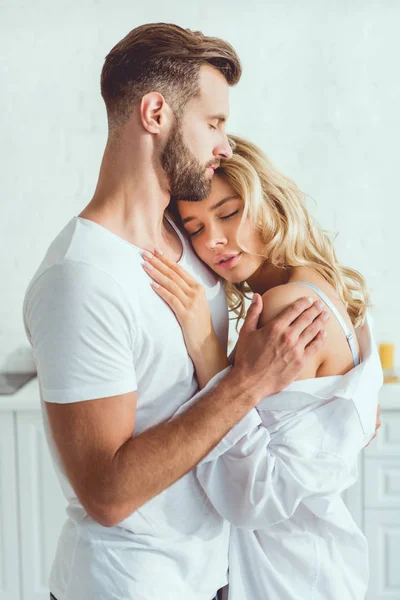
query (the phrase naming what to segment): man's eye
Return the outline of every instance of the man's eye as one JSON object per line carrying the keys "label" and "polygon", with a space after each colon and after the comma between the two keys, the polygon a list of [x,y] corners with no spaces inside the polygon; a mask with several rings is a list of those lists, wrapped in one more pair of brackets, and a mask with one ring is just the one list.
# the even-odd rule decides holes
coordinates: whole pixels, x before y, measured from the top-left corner
{"label": "man's eye", "polygon": [[189,237],[193,237],[197,235],[203,228],[204,227],[200,227],[199,229],[193,232],[188,232]]}
{"label": "man's eye", "polygon": [[217,127],[212,125],[213,124],[209,124],[209,128],[213,130],[217,130],[218,128]]}
{"label": "man's eye", "polygon": [[237,210],[232,213],[228,215],[220,217],[222,219],[228,219],[234,216],[239,213],[239,210]]}

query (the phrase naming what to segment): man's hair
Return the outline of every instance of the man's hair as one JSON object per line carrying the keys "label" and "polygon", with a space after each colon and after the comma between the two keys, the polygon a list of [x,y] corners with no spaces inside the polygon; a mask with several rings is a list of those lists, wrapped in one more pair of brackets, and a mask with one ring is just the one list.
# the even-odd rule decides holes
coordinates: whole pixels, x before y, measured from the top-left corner
{"label": "man's hair", "polygon": [[182,28],[174,24],[156,23],[143,25],[132,30],[114,47],[106,57],[101,74],[101,93],[106,105],[109,122],[121,125],[127,121],[134,106],[138,104],[143,96],[153,90],[162,94],[177,116],[181,113],[189,99],[199,95],[199,77],[200,67],[205,64],[211,65],[222,73],[230,86],[234,85],[239,81],[241,74],[241,64],[238,56],[230,44],[220,39],[206,36],[200,32]]}

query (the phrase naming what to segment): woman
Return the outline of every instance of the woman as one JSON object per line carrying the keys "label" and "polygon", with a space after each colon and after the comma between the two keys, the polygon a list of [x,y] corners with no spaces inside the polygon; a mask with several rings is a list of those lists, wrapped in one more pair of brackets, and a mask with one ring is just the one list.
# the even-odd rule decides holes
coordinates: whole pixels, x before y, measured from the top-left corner
{"label": "woman", "polygon": [[[325,302],[329,320],[326,325],[328,340],[315,358],[306,367],[296,382],[278,394],[265,399],[198,466],[197,475],[214,507],[231,523],[229,599],[330,600],[362,599],[366,593],[368,566],[366,540],[353,521],[340,496],[355,480],[357,455],[374,434],[378,391],[382,382],[380,365],[367,320],[368,295],[364,279],[355,271],[339,264],[330,238],[310,219],[298,189],[290,180],[276,170],[256,146],[236,137],[234,156],[215,172],[209,197],[200,203],[178,201],[177,214],[200,258],[224,279],[230,308],[239,318],[245,315],[244,297],[248,290],[263,297],[262,324],[270,320],[296,299],[305,294]],[[181,325],[189,353],[194,363],[200,387],[204,387],[218,373],[222,376],[228,360],[213,331],[209,311],[201,287],[178,265],[158,255],[148,257],[143,266],[152,278],[154,289],[174,311]]]}

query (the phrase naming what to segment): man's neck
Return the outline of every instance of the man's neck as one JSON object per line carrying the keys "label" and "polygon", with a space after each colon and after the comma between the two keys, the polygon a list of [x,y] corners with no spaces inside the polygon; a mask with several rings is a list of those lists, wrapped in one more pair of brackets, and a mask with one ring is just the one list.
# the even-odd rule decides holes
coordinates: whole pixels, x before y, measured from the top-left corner
{"label": "man's neck", "polygon": [[157,172],[152,163],[151,158],[142,158],[146,153],[140,151],[140,140],[135,149],[123,147],[119,145],[108,143],[106,148],[101,166],[98,182],[93,198],[79,216],[96,222],[120,237],[140,248],[152,250],[158,248],[173,256],[180,252],[180,242],[177,246],[176,233],[165,223],[164,212],[170,201],[169,191],[163,187],[164,182],[162,174]]}

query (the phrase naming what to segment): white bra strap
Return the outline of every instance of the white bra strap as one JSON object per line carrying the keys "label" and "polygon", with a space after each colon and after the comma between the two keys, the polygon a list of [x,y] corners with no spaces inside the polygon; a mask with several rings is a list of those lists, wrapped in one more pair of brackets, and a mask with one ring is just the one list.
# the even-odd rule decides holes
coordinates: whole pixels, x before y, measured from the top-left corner
{"label": "white bra strap", "polygon": [[346,336],[353,358],[354,364],[356,366],[360,363],[360,359],[353,333],[352,333],[337,309],[333,303],[323,291],[313,284],[306,282],[288,282],[291,284],[298,284],[307,286],[314,290],[321,298],[334,314],[342,327]]}

